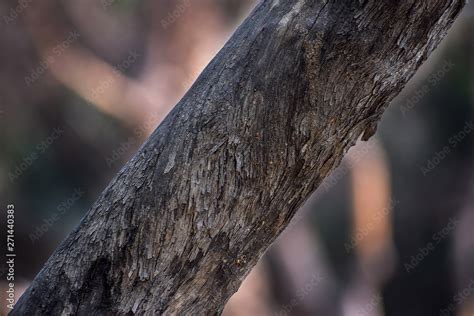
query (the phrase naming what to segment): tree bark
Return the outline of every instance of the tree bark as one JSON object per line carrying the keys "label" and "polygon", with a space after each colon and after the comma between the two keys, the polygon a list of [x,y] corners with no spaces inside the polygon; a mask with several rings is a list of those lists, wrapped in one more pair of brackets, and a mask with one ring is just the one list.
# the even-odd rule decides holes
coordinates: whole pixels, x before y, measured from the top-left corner
{"label": "tree bark", "polygon": [[217,314],[264,252],[286,226],[297,210],[341,159],[343,155],[359,138],[368,139],[375,131],[377,123],[388,103],[402,88],[443,37],[463,6],[463,0],[398,1],[388,0],[331,1],[297,0],[267,0],[260,3],[203,72],[192,87],[140,149],[111,182],[77,227],[54,253],[17,304],[11,315],[92,315]]}

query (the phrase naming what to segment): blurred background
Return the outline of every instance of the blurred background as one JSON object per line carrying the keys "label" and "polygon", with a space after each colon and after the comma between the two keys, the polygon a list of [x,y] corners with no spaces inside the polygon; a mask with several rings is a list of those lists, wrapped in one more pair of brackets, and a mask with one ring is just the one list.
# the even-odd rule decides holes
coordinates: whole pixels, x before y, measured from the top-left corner
{"label": "blurred background", "polygon": [[[227,304],[223,315],[474,315],[474,5],[467,6],[447,37],[386,112],[374,138],[355,147],[300,211]],[[91,0],[71,1],[49,0],[0,0],[0,198],[6,222],[6,205],[15,204],[16,263],[15,280],[17,294],[24,290],[56,247],[77,224],[113,176],[128,160],[190,86],[200,72],[221,47],[255,4],[256,0]],[[0,263],[1,312],[6,314],[5,299],[7,267],[3,259]],[[2,223],[2,241],[6,233]]]}

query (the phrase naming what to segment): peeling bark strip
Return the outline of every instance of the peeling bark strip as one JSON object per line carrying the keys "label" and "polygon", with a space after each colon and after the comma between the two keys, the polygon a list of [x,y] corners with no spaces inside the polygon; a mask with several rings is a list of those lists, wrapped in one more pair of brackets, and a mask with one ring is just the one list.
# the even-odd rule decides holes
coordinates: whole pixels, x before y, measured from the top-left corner
{"label": "peeling bark strip", "polygon": [[170,314],[197,315],[221,312],[225,303],[268,247],[286,226],[296,211],[334,167],[338,165],[344,153],[362,136],[365,140],[373,134],[377,123],[389,101],[396,95],[440,41],[464,5],[462,0],[397,1],[391,0],[349,1],[269,0],[260,3],[200,76],[190,90],[105,190],[79,225],[53,254],[10,315],[121,315],[133,313],[141,315]]}

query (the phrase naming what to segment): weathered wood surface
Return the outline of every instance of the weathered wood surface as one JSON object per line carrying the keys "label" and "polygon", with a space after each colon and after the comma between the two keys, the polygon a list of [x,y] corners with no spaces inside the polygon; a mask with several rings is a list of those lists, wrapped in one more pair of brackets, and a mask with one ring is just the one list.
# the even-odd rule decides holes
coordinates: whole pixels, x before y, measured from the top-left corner
{"label": "weathered wood surface", "polygon": [[374,132],[376,125],[388,103],[402,88],[443,37],[463,6],[464,0],[401,1],[387,0],[353,1],[268,0],[260,3],[204,71],[190,90],[104,191],[80,224],[53,254],[10,315],[121,315],[133,313],[140,315],[169,314],[198,315],[220,313],[224,305],[267,248],[283,230],[297,210],[341,159],[358,138],[368,139]]}

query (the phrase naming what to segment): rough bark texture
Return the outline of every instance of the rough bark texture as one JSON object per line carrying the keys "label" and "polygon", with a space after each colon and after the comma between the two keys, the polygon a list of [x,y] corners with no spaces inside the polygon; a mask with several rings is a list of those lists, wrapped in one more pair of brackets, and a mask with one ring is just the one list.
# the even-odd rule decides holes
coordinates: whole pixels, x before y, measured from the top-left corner
{"label": "rough bark texture", "polygon": [[361,137],[365,140],[373,134],[377,123],[389,101],[396,95],[439,42],[464,5],[463,0],[386,0],[354,1],[268,0],[260,3],[201,75],[190,90],[105,190],[77,228],[55,252],[10,315],[67,315],[182,314],[186,315],[220,313],[224,305],[267,248],[284,228],[301,205],[340,161],[344,153]]}

